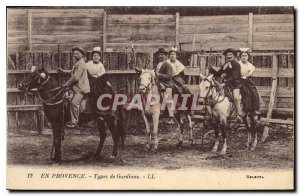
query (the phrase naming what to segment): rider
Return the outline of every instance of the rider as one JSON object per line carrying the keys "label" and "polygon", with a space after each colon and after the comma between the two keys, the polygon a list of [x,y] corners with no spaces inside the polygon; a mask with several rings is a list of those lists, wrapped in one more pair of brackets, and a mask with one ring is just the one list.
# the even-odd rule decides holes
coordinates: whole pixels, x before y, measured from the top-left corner
{"label": "rider", "polygon": [[258,112],[260,105],[260,97],[256,88],[253,82],[250,78],[255,70],[255,66],[251,63],[248,60],[250,56],[249,51],[248,53],[249,48],[240,48],[240,54],[239,52],[240,59],[239,63],[241,67],[242,86],[241,90],[243,107],[246,111],[254,111],[256,115],[261,114]]}
{"label": "rider", "polygon": [[[96,107],[97,100],[100,95],[105,93],[110,94],[112,94],[112,88],[110,83],[107,78],[105,73],[106,71],[104,66],[101,62],[101,47],[95,47],[91,54],[92,58],[93,59],[86,63],[86,64],[88,75],[89,82],[90,86],[90,98],[92,106],[93,111],[101,112],[98,110],[96,110],[97,106]],[[105,106],[110,103],[105,103]],[[100,111],[104,113],[106,112],[104,111]]]}
{"label": "rider", "polygon": [[[90,92],[89,79],[88,81],[87,71],[84,59],[83,57],[85,53],[84,49],[80,47],[77,46],[73,48],[72,49],[73,56],[76,62],[71,71],[71,78],[64,84],[63,85],[64,88],[72,88],[74,91],[74,95],[71,101],[70,107],[71,117],[71,124],[67,125],[67,127],[72,128],[78,127],[78,123],[80,108],[80,104],[83,99],[85,94]],[[58,68],[59,71],[63,73],[67,73],[69,71]]]}
{"label": "rider", "polygon": [[226,59],[226,64],[222,65],[219,71],[216,71],[214,68],[210,67],[209,72],[213,74],[217,77],[221,77],[220,76],[224,77],[225,87],[227,87],[233,92],[234,104],[237,111],[237,120],[241,122],[242,120],[242,115],[243,115],[241,107],[241,95],[240,91],[241,83],[241,70],[240,65],[235,59],[235,58],[237,54],[236,50],[229,48],[224,51],[223,54],[224,55]]}
{"label": "rider", "polygon": [[170,51],[169,52],[169,59],[166,61],[171,64],[173,70],[172,75],[172,77],[174,84],[175,87],[181,95],[183,92],[183,87],[184,81],[183,76],[184,78],[184,72],[185,66],[178,60],[177,59],[177,54],[176,56],[177,48],[172,47]]}
{"label": "rider", "polygon": [[157,79],[159,86],[159,91],[163,93],[164,97],[167,97],[168,101],[167,105],[167,109],[169,114],[169,116],[172,120],[174,117],[174,112],[172,108],[173,103],[172,94],[172,89],[174,85],[172,79],[173,69],[171,64],[167,62],[167,52],[163,49],[165,48],[159,48],[157,52],[159,58],[159,62],[157,66],[155,67],[155,71]]}

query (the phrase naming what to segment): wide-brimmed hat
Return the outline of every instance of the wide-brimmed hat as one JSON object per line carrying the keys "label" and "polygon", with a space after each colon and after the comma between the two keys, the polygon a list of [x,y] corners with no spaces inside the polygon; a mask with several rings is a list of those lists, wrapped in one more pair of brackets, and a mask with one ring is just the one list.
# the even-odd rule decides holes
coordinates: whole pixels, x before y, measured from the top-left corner
{"label": "wide-brimmed hat", "polygon": [[85,52],[85,51],[82,47],[76,46],[72,48],[72,52],[76,51],[74,50],[80,51],[84,56]]}
{"label": "wide-brimmed hat", "polygon": [[98,47],[94,47],[94,49],[93,49],[91,54],[93,55],[94,53],[98,53],[101,57],[101,48],[99,45]]}
{"label": "wide-brimmed hat", "polygon": [[223,54],[225,57],[227,53],[232,53],[236,56],[237,55],[237,51],[232,48],[230,48],[226,49],[223,53]]}
{"label": "wide-brimmed hat", "polygon": [[157,52],[155,53],[157,54],[161,54],[161,53],[166,55],[167,54],[168,54],[167,50],[166,52],[164,48],[159,48]]}

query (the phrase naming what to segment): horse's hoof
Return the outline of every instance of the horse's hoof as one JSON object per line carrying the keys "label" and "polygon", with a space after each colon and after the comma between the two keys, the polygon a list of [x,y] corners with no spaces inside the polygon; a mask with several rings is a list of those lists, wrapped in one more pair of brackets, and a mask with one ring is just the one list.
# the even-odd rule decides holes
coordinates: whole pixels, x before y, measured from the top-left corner
{"label": "horse's hoof", "polygon": [[145,150],[143,151],[147,151],[146,152],[150,150],[150,148],[151,150],[150,145],[146,144],[143,149]]}
{"label": "horse's hoof", "polygon": [[157,153],[157,148],[151,148],[151,153]]}
{"label": "horse's hoof", "polygon": [[189,142],[191,146],[194,146],[194,142],[193,139],[189,139]]}
{"label": "horse's hoof", "polygon": [[252,151],[256,150],[255,149],[255,147],[253,146],[249,149]]}
{"label": "horse's hoof", "polygon": [[109,161],[111,161],[111,162],[116,160],[117,158],[117,156],[112,155],[109,157]]}
{"label": "horse's hoof", "polygon": [[179,141],[176,145],[176,147],[182,147],[183,143],[183,141]]}
{"label": "horse's hoof", "polygon": [[213,148],[211,152],[214,153],[218,152],[217,151],[217,148]]}
{"label": "horse's hoof", "polygon": [[103,158],[99,155],[95,155],[94,158],[94,159],[98,161],[102,159]]}
{"label": "horse's hoof", "polygon": [[57,163],[61,162],[61,158],[56,157],[52,157],[51,160],[52,161]]}
{"label": "horse's hoof", "polygon": [[223,156],[227,155],[226,154],[226,151],[222,150],[221,152],[220,150],[220,155]]}

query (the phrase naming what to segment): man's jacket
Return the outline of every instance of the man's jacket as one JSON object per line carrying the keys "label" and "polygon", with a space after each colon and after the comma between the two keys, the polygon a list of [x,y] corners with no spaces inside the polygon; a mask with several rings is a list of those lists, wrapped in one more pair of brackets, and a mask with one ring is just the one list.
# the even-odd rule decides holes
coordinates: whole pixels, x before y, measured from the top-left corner
{"label": "man's jacket", "polygon": [[224,80],[225,78],[225,84],[229,86],[233,89],[240,88],[241,86],[241,79],[240,64],[236,61],[234,60],[230,62],[225,64],[221,67],[219,71],[217,71],[212,68],[210,68],[209,72],[213,74],[214,74],[215,77],[219,77],[223,74],[225,74]]}
{"label": "man's jacket", "polygon": [[158,75],[157,73],[158,83],[163,84],[165,88],[173,88],[173,84],[172,77],[173,69],[170,63],[169,63],[165,61],[162,65],[160,69],[159,70]]}
{"label": "man's jacket", "polygon": [[86,93],[90,92],[90,87],[87,73],[87,69],[83,58],[76,62],[71,72],[71,77],[66,83],[67,86],[72,86],[74,91],[77,92],[82,93]]}

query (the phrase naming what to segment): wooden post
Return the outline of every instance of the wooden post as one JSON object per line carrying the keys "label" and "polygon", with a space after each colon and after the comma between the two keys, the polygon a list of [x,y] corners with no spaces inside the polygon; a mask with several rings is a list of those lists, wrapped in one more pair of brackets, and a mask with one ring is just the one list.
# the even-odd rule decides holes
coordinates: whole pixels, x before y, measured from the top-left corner
{"label": "wooden post", "polygon": [[249,13],[249,24],[248,39],[248,48],[250,48],[250,52],[252,51],[253,45],[252,47],[253,37],[253,13]]}
{"label": "wooden post", "polygon": [[28,9],[28,45],[29,51],[32,51],[31,37],[32,33],[32,10]]}
{"label": "wooden post", "polygon": [[175,45],[178,49],[179,47],[179,12],[176,12],[176,16],[175,27],[176,28],[175,35]]}
{"label": "wooden post", "polygon": [[[270,96],[270,100],[268,108],[268,110],[266,118],[271,118],[272,116],[272,112],[273,110],[276,97],[277,88],[278,78],[277,79],[278,71],[278,62],[277,55],[275,54],[273,54],[272,63],[272,84]],[[269,127],[265,126],[264,129],[262,137],[261,142],[264,142],[268,136],[269,131]]]}
{"label": "wooden post", "polygon": [[107,28],[106,30],[107,24],[107,15],[105,11],[103,13],[103,50],[101,51],[105,52],[106,51],[107,43]]}

